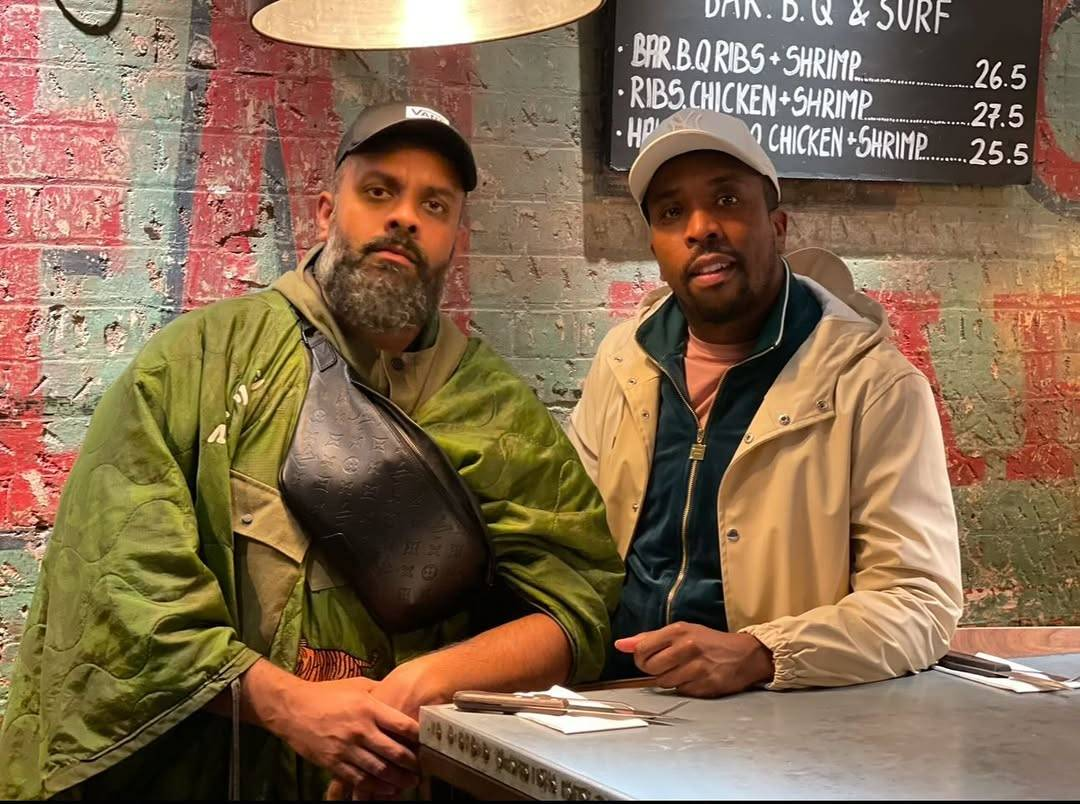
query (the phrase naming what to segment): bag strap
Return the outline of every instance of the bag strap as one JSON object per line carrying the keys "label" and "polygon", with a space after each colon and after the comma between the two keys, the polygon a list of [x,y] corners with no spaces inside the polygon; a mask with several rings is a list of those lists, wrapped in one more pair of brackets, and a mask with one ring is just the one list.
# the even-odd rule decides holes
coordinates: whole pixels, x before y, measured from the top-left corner
{"label": "bag strap", "polygon": [[339,353],[330,341],[309,321],[294,307],[299,320],[302,339],[312,355],[315,369],[322,373],[334,366],[339,358]]}

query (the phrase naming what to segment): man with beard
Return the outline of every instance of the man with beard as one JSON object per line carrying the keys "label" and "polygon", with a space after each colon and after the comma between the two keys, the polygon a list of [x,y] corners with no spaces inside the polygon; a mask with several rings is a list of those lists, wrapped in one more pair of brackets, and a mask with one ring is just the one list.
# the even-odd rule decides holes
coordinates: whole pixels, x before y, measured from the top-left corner
{"label": "man with beard", "polygon": [[783,257],[788,219],[779,208],[780,187],[774,166],[741,120],[713,112],[686,109],[663,121],[643,146],[629,173],[630,190],[649,224],[650,246],[667,286],[646,296],[636,316],[608,333],[598,352],[571,420],[571,439],[605,499],[609,526],[626,563],[626,582],[611,626],[616,637],[607,677],[654,675],[658,684],[693,696],[717,697],[762,684],[776,690],[870,682],[924,669],[945,653],[962,608],[957,529],[939,422],[929,383],[894,347],[882,308],[856,289],[842,260],[820,249],[803,249]]}
{"label": "man with beard", "polygon": [[[465,197],[478,181],[470,147],[439,112],[407,103],[367,108],[346,132],[337,155],[333,190],[318,198],[318,226],[324,242],[269,290],[186,313],[157,334],[101,400],[65,490],[22,639],[0,741],[0,792],[6,799],[52,796],[171,798],[320,798],[334,777],[334,792],[357,798],[394,795],[416,783],[417,710],[465,688],[512,691],[594,679],[601,671],[622,569],[606,528],[602,502],[562,431],[528,387],[483,344],[464,335],[437,309],[461,224]],[[494,581],[466,594],[422,627],[385,627],[381,602],[352,580],[366,570],[393,576],[391,606],[408,603],[417,578],[434,583],[442,553],[441,533],[411,532],[416,502],[350,480],[350,475],[400,448],[403,462],[418,436],[429,437],[464,496],[439,488],[449,512],[473,511]],[[415,423],[392,430],[402,438],[363,438],[350,406],[359,390]],[[340,478],[312,470],[301,428],[324,434],[320,447],[344,453]],[[362,532],[307,532],[305,524],[332,510],[347,523],[359,512],[382,525]],[[383,554],[377,567],[352,566],[329,548],[343,539]],[[336,366],[347,379],[325,406],[304,404]],[[338,490],[305,507],[304,492],[340,480]],[[394,482],[425,483],[426,472],[401,470]]]}

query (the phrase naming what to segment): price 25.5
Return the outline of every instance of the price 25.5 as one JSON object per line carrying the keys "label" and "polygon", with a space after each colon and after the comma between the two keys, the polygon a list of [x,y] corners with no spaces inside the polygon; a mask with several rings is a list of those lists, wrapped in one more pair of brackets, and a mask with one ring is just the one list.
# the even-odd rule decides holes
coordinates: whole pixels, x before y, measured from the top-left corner
{"label": "price 25.5", "polygon": [[1001,140],[988,141],[982,138],[976,138],[971,141],[971,146],[975,149],[975,153],[969,160],[969,165],[996,166],[1006,162],[1011,165],[1021,166],[1027,164],[1030,160],[1028,143],[1016,143],[1011,156],[1007,155],[1004,149],[1005,145]]}

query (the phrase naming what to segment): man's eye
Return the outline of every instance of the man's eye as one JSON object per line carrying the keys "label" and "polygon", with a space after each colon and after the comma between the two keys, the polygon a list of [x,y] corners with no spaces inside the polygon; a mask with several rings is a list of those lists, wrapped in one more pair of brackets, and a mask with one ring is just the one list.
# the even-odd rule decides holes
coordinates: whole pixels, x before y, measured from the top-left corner
{"label": "man's eye", "polygon": [[662,220],[671,220],[677,218],[681,212],[681,208],[677,206],[669,206],[662,209],[660,216]]}
{"label": "man's eye", "polygon": [[385,187],[374,186],[366,189],[366,194],[372,198],[379,200],[381,200],[389,197],[389,192]]}
{"label": "man's eye", "polygon": [[447,206],[442,202],[434,199],[428,201],[427,203],[428,209],[435,213],[442,214],[447,210]]}
{"label": "man's eye", "polygon": [[737,205],[739,201],[738,197],[732,194],[722,194],[717,198],[719,206],[730,206]]}

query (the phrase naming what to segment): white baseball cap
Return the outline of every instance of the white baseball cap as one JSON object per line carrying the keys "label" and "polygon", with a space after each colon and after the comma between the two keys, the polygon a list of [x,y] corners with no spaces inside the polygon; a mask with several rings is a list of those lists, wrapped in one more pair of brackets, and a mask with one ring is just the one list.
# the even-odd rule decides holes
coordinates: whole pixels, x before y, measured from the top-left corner
{"label": "white baseball cap", "polygon": [[645,196],[651,180],[664,163],[677,156],[699,150],[714,150],[731,155],[770,180],[780,197],[780,186],[775,167],[743,121],[735,117],[714,111],[688,108],[676,112],[660,123],[643,144],[630,170],[628,180],[631,194],[644,213]]}

